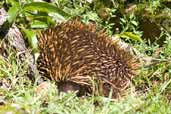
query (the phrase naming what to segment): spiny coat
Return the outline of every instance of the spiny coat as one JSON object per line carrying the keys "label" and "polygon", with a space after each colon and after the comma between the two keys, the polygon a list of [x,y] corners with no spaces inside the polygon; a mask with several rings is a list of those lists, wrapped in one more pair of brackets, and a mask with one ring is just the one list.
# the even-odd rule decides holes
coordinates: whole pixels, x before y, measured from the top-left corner
{"label": "spiny coat", "polygon": [[112,40],[112,38],[108,37],[105,32],[97,30],[95,25],[92,24],[86,25],[77,20],[72,20],[59,24],[55,27],[50,28],[46,30],[42,31],[37,35],[39,43],[40,55],[37,61],[38,65],[38,69],[42,74],[51,79],[56,81],[57,84],[60,91],[66,91],[71,90],[75,91],[78,90],[78,97],[87,93],[95,94],[99,94],[107,97],[111,89],[113,92],[113,97],[115,97],[119,94],[121,90],[123,90],[128,87],[130,81],[135,74],[134,73],[137,68],[138,63],[134,57],[128,52],[121,48],[117,40]]}

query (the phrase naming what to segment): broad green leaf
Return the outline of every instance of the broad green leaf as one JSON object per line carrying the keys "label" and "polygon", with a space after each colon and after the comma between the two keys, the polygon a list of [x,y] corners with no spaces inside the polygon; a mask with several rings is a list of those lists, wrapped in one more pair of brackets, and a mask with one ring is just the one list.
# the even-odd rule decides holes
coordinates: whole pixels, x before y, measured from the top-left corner
{"label": "broad green leaf", "polygon": [[134,34],[131,32],[124,32],[119,35],[120,37],[134,40],[138,41],[143,42],[143,41],[138,35]]}
{"label": "broad green leaf", "polygon": [[59,8],[51,4],[44,2],[33,2],[29,4],[27,4],[22,8],[26,11],[36,11],[45,12],[49,14],[52,13],[56,13],[56,14],[61,16],[61,18],[62,16],[64,20],[65,19],[69,18],[70,15],[65,12]]}
{"label": "broad green leaf", "polygon": [[48,26],[48,24],[46,22],[37,20],[34,20],[31,24],[31,28],[47,28]]}
{"label": "broad green leaf", "polygon": [[25,34],[27,39],[30,46],[33,50],[33,51],[37,51],[38,49],[38,43],[36,35],[33,30],[23,29],[25,30],[23,30]]}
{"label": "broad green leaf", "polygon": [[14,6],[13,4],[13,6],[9,8],[8,13],[8,17],[9,15],[8,19],[9,23],[13,23],[15,20],[17,16],[20,9],[20,7],[19,3],[16,2]]}
{"label": "broad green leaf", "polygon": [[53,19],[60,21],[66,20],[67,19],[63,16],[57,13],[49,13],[49,16],[53,17]]}
{"label": "broad green leaf", "polygon": [[46,28],[51,25],[55,25],[55,22],[52,17],[45,15],[37,14],[39,15],[31,15],[33,16],[29,18],[31,19],[30,23],[31,21],[30,26],[32,28]]}

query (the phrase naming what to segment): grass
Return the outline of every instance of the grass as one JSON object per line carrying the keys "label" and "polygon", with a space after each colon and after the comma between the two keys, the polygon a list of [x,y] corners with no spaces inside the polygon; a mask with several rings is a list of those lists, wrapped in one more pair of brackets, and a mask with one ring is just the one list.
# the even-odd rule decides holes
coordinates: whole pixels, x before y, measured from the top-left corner
{"label": "grass", "polygon": [[[159,38],[163,36],[165,37],[164,45],[160,45],[156,43],[150,43],[150,41],[138,42],[125,39],[124,40],[132,45],[137,56],[140,58],[143,65],[139,72],[139,75],[135,77],[132,81],[132,85],[125,96],[114,100],[109,97],[107,98],[101,96],[97,96],[77,97],[75,93],[72,92],[59,94],[55,83],[49,80],[41,87],[37,85],[39,77],[36,73],[36,80],[33,84],[27,77],[27,70],[29,66],[30,61],[30,57],[26,55],[23,62],[21,62],[18,52],[17,54],[11,47],[7,49],[8,57],[4,57],[0,54],[0,114],[41,114],[171,114],[171,101],[171,56],[171,36],[168,32],[163,29],[161,35],[157,37]],[[105,20],[99,16],[99,12],[97,8],[101,7],[103,3],[99,2],[92,10],[90,5],[83,2],[75,1],[74,4],[66,0],[60,0],[53,2],[59,7],[63,9],[68,13],[72,12],[72,16],[80,16],[83,22],[95,21],[100,27],[104,27],[109,35],[113,35],[116,31],[117,34],[126,31],[142,36],[143,32],[139,30],[139,25],[138,18],[131,15],[127,16],[126,14],[122,14],[119,22],[121,26],[117,31],[112,30],[115,25],[111,20],[115,18],[120,7],[113,8],[108,7],[109,15]],[[146,3],[150,5],[145,5],[151,14],[155,15],[157,10],[162,6],[159,0],[156,0],[156,2],[150,0]],[[20,28],[25,27],[24,18],[16,17],[17,19],[16,23]]]}

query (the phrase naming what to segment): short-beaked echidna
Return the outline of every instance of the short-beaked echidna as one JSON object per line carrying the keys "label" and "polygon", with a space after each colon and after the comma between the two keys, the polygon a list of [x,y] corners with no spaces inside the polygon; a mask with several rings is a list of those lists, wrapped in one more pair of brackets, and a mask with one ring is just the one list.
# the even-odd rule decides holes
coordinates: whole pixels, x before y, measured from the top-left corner
{"label": "short-beaked echidna", "polygon": [[59,90],[63,91],[72,90],[78,90],[78,95],[82,95],[86,93],[99,93],[102,95],[107,96],[112,89],[114,98],[116,94],[118,94],[120,90],[126,88],[128,83],[134,74],[134,72],[137,67],[137,63],[133,56],[118,45],[117,41],[113,40],[109,37],[102,31],[98,31],[93,24],[86,25],[77,20],[72,20],[57,25],[56,27],[53,27],[46,30],[42,31],[37,35],[39,43],[40,55],[37,61],[38,66],[38,70],[44,75],[49,78],[56,81],[58,86]]}

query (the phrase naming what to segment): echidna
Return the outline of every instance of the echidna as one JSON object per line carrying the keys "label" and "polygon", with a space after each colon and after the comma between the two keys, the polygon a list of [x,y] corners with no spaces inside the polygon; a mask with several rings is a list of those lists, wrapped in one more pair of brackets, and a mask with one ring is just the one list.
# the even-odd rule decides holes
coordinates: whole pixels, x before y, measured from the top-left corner
{"label": "echidna", "polygon": [[92,94],[93,93],[98,93],[107,97],[111,89],[113,92],[113,98],[122,90],[127,87],[128,83],[134,74],[134,72],[137,67],[137,62],[131,54],[127,52],[118,45],[117,41],[113,40],[105,34],[105,32],[97,30],[95,25],[92,24],[86,25],[77,20],[72,20],[59,24],[55,27],[50,28],[46,30],[42,31],[37,35],[39,43],[40,55],[37,61],[38,66],[38,70],[44,75],[49,78],[56,81],[59,91],[78,90],[78,96],[84,95],[88,93]]}

